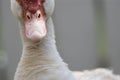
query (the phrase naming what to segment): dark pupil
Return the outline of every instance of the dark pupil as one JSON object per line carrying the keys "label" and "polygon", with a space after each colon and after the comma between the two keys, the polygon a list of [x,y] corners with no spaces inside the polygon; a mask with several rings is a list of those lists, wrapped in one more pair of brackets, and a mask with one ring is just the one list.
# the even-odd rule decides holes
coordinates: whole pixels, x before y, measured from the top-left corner
{"label": "dark pupil", "polygon": [[27,15],[27,18],[30,19],[30,16]]}
{"label": "dark pupil", "polygon": [[41,15],[39,13],[38,17],[39,19]]}

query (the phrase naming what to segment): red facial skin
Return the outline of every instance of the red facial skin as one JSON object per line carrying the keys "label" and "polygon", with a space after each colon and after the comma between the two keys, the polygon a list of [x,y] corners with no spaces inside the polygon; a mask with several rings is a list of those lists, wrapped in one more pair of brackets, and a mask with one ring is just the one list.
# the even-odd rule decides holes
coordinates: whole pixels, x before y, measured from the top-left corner
{"label": "red facial skin", "polygon": [[45,14],[45,10],[44,12],[43,4],[45,0],[15,0],[22,6],[23,10],[24,11],[28,11],[32,13],[33,14],[35,14],[38,9],[39,11],[39,8],[44,16]]}
{"label": "red facial skin", "polygon": [[22,12],[24,13],[22,13],[24,21],[25,27],[25,34],[27,38],[32,40],[32,41],[36,42],[40,41],[40,39],[46,36],[47,28],[46,30],[46,25],[45,12],[43,6],[43,4],[45,0],[16,0],[21,6],[23,11]]}
{"label": "red facial skin", "polygon": [[32,20],[32,19],[28,19],[27,12],[30,12],[31,14],[31,16],[28,16],[31,18],[32,16],[33,15],[39,10],[41,11],[40,17],[44,18],[44,21],[46,19],[45,16],[45,14],[42,8],[37,9],[34,13],[29,11],[30,10],[23,10],[23,15],[22,13],[23,17],[23,18],[25,22],[28,21]]}

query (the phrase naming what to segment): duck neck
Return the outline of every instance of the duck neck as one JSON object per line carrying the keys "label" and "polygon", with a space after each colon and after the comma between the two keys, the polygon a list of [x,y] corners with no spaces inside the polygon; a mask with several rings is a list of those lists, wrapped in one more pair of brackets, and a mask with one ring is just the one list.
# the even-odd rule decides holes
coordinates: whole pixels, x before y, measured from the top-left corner
{"label": "duck neck", "polygon": [[[74,80],[74,78],[71,72],[61,58],[57,50],[56,45],[54,33],[54,27],[52,21],[52,20],[50,17],[47,21],[47,25],[48,31],[47,35],[43,40],[38,43],[33,43],[29,41],[27,41],[27,38],[26,40],[23,34],[23,30],[21,33],[22,33],[23,45],[23,53],[17,69],[14,80],[40,80],[38,79],[45,80]],[[38,75],[40,76],[35,77],[37,73],[37,75]],[[52,72],[52,77],[50,77],[51,75]],[[47,74],[47,78],[46,76]]]}
{"label": "duck neck", "polygon": [[35,43],[30,41],[25,38],[24,31],[21,32],[22,34],[23,50],[23,52],[21,60],[23,60],[23,62],[25,62],[24,60],[30,61],[33,63],[31,63],[32,65],[35,61],[35,63],[39,61],[39,64],[42,65],[46,65],[59,63],[61,63],[59,62],[64,63],[57,50],[56,45],[55,37],[54,32],[54,28],[53,23],[51,18],[50,17],[47,21],[47,27],[48,31],[47,36],[38,43]]}

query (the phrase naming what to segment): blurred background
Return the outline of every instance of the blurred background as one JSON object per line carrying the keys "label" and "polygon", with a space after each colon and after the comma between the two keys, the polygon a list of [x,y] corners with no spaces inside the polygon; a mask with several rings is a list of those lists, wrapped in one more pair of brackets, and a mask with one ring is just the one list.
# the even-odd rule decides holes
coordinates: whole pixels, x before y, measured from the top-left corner
{"label": "blurred background", "polygon": [[[56,38],[58,49],[61,55],[65,62],[69,64],[69,68],[72,70],[78,70],[93,69],[98,67],[102,67],[107,68],[114,70],[115,73],[119,73],[120,74],[120,26],[120,0],[56,0],[56,4],[55,11],[53,15],[54,25],[55,23]],[[22,46],[19,32],[18,23],[16,19],[12,14],[10,10],[10,0],[0,0],[0,80],[13,80],[14,73],[21,55],[22,51]]]}

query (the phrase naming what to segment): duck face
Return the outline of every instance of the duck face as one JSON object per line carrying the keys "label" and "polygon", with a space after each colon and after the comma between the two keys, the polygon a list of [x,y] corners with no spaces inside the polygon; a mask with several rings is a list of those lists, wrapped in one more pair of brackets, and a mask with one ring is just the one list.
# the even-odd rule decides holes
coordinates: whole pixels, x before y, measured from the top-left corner
{"label": "duck face", "polygon": [[54,6],[53,8],[54,4],[53,0],[11,0],[11,8],[13,13],[20,21],[23,25],[24,26],[23,30],[24,28],[24,34],[26,38],[32,40],[33,42],[37,42],[44,38],[47,34],[47,28],[46,24],[47,22],[47,18],[51,16],[54,8]]}

